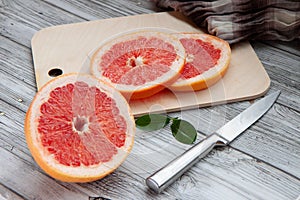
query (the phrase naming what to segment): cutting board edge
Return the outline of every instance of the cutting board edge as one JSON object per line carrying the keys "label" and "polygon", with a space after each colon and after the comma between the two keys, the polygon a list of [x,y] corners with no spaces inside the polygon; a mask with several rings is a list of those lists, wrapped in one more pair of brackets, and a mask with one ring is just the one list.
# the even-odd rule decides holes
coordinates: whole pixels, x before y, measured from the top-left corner
{"label": "cutting board edge", "polygon": [[[269,76],[267,76],[268,78],[266,85],[265,84],[263,88],[262,86],[262,90],[256,93],[254,93],[250,96],[247,94],[244,95],[237,98],[232,98],[221,100],[216,101],[212,102],[208,102],[200,104],[195,105],[185,106],[178,108],[168,108],[163,110],[159,110],[151,111],[151,113],[161,114],[162,113],[170,113],[183,111],[208,107],[220,105],[224,105],[226,104],[239,102],[253,100],[257,98],[259,98],[265,95],[269,90],[271,83]],[[149,113],[148,111],[146,112],[136,112],[132,111],[135,118]]]}

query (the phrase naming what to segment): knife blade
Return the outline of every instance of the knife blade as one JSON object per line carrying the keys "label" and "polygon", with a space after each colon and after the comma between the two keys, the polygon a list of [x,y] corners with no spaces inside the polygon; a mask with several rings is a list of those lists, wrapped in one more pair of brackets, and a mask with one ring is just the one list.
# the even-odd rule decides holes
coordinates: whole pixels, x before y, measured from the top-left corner
{"label": "knife blade", "polygon": [[161,192],[177,179],[186,171],[196,163],[202,158],[208,154],[215,146],[224,146],[228,144],[232,141],[242,133],[255,122],[263,116],[272,106],[280,94],[280,91],[277,91],[263,98],[256,102],[234,118],[212,134],[207,137],[203,140],[198,143],[162,168],[147,178],[146,179],[146,185],[151,189],[157,193]]}

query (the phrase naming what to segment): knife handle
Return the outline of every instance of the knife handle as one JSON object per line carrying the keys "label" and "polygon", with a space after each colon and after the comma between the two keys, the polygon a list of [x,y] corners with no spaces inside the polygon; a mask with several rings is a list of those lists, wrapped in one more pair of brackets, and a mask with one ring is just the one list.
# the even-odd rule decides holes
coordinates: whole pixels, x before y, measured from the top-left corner
{"label": "knife handle", "polygon": [[229,142],[216,134],[212,134],[191,148],[175,159],[146,179],[146,185],[157,193],[159,193],[162,191],[182,175],[186,171],[197,162],[206,155],[216,146],[224,146]]}

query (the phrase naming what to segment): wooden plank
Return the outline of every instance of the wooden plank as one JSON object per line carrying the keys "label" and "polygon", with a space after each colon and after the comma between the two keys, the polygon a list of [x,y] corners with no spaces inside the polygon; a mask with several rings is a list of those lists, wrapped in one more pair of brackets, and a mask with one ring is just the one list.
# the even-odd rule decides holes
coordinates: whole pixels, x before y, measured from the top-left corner
{"label": "wooden plank", "polygon": [[0,180],[3,185],[8,188],[14,188],[15,192],[27,199],[59,199],[87,199],[89,195],[95,195],[92,193],[88,194],[80,193],[77,191],[73,191],[56,183],[56,181],[42,174],[21,160],[16,156],[9,152],[1,148],[0,147],[0,152],[1,162],[6,164],[0,166]]}
{"label": "wooden plank", "polygon": [[149,13],[155,12],[159,12],[166,11],[165,9],[160,9],[162,8],[157,7],[155,2],[150,0],[145,1],[139,0],[124,0],[125,4],[129,2],[131,2],[135,4],[141,8],[148,10],[144,13],[150,12]]}
{"label": "wooden plank", "polygon": [[16,108],[10,105],[5,102],[1,102],[1,106],[3,110],[1,110],[2,115],[0,117],[1,128],[0,131],[1,147],[14,152],[20,154],[20,157],[27,158],[27,160],[32,161],[32,158],[27,146],[25,139],[24,130],[24,124],[25,114]]}
{"label": "wooden plank", "polygon": [[59,8],[48,4],[42,1],[36,0],[16,0],[12,1],[8,0],[2,0],[3,4],[3,14],[13,19],[17,19],[26,25],[35,29],[39,29],[55,25],[65,24],[78,22],[85,21],[85,20],[71,13],[66,12]]}
{"label": "wooden plank", "polygon": [[[287,52],[286,50],[282,50],[271,46],[268,46],[262,43],[256,42],[258,43],[252,43],[252,45],[256,50],[258,57],[263,60],[263,64],[268,65],[273,65],[273,67],[285,73],[289,72],[288,76],[291,80],[299,82],[300,71],[298,70],[300,65],[300,52],[298,55],[293,53]],[[294,48],[292,43],[291,42],[289,46],[291,50],[292,49]],[[268,48],[268,51],[263,51]],[[291,85],[295,84],[291,84],[287,83],[287,84]],[[299,49],[300,51],[300,46]]]}
{"label": "wooden plank", "polygon": [[[257,42],[252,44],[259,58],[262,62],[268,73],[272,81],[272,87],[282,91],[281,97],[279,99],[280,103],[296,110],[300,112],[300,73],[299,69],[300,65],[300,56],[293,53],[289,53],[288,51],[284,50],[285,51]],[[295,44],[291,43],[284,48],[293,49]],[[292,52],[295,50],[291,50]],[[276,44],[276,42],[273,43]]]}
{"label": "wooden plank", "polygon": [[47,27],[55,25],[59,25],[63,23],[71,23],[84,21],[85,20],[72,14],[64,11],[56,7],[54,7],[44,2],[37,0],[13,0],[15,1],[7,0],[2,0],[3,7],[0,8],[1,10],[0,15],[1,21],[1,25],[3,25],[0,30],[0,34],[10,39],[28,47],[30,47],[30,42],[32,37],[36,31],[41,29]]}
{"label": "wooden plank", "polygon": [[[139,3],[135,1],[120,0],[118,1],[91,1],[79,0],[75,1],[67,0],[43,0],[50,4],[60,8],[66,11],[77,15],[86,20],[91,20],[104,19],[108,18],[132,15],[148,13],[152,13],[154,11],[148,8],[153,8],[153,5],[150,5],[150,2],[143,2]],[[145,5],[147,5],[148,9],[144,8]],[[143,4],[143,6],[140,5]]]}
{"label": "wooden plank", "polygon": [[244,133],[241,137],[234,141],[231,145],[232,147],[237,148],[241,151],[254,156],[259,159],[293,175],[300,179],[299,162],[300,164],[300,135],[298,134],[300,121],[300,113],[286,107],[284,107],[276,103],[273,108],[258,122],[252,127]]}
{"label": "wooden plank", "polygon": [[[0,95],[1,101],[5,101],[10,103],[10,104],[14,105],[18,108],[24,112],[26,112],[29,104],[30,104],[36,92],[34,88],[31,86],[25,84],[21,81],[15,78],[9,74],[6,75],[1,73],[0,76],[1,81],[0,84]],[[16,87],[11,87],[13,85]]]}
{"label": "wooden plank", "polygon": [[0,56],[1,58],[0,63],[1,67],[0,69],[1,73],[5,74],[9,74],[16,78],[17,79],[23,81],[23,84],[32,86],[32,90],[36,88],[35,75],[32,73],[33,69],[31,49],[12,41],[7,38],[0,36],[1,45],[0,48]]}
{"label": "wooden plank", "polygon": [[0,185],[0,200],[21,200],[24,199],[17,194],[5,187],[1,184]]}
{"label": "wooden plank", "polygon": [[[293,54],[299,57],[300,57],[300,41],[299,39],[297,40],[298,39],[291,41],[288,42],[284,41],[259,41],[262,43],[266,45],[270,48],[270,47],[274,47],[274,49],[285,51],[289,53]],[[254,43],[254,47],[255,49],[255,45]]]}
{"label": "wooden plank", "polygon": [[16,42],[25,46],[30,47],[30,41],[36,30],[31,27],[29,27],[23,23],[18,21],[18,19],[12,19],[1,13],[0,12],[1,24],[4,27],[0,29],[1,38],[3,36],[8,38]]}

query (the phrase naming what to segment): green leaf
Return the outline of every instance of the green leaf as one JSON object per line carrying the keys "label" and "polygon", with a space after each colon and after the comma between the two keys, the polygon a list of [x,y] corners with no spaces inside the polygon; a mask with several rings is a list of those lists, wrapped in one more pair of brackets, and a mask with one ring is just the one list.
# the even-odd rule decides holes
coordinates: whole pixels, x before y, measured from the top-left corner
{"label": "green leaf", "polygon": [[171,119],[172,121],[172,125],[170,126],[172,133],[176,140],[177,140],[182,143],[187,144],[193,144],[196,139],[197,135],[197,132],[193,125],[186,121],[176,118],[178,117],[174,118],[164,115],[156,114],[147,114],[137,118],[135,122],[137,127],[138,128],[145,131],[155,131],[163,128],[170,123]]}
{"label": "green leaf", "polygon": [[157,114],[146,114],[148,115],[144,115],[136,119],[135,123],[136,123],[137,128],[138,128],[145,131],[153,131],[158,130],[165,127],[170,121],[170,119],[168,116]]}
{"label": "green leaf", "polygon": [[185,144],[191,144],[195,141],[197,136],[197,132],[193,125],[188,122],[184,120],[177,119],[173,119],[173,124],[172,122],[171,129],[172,133],[176,140]]}

